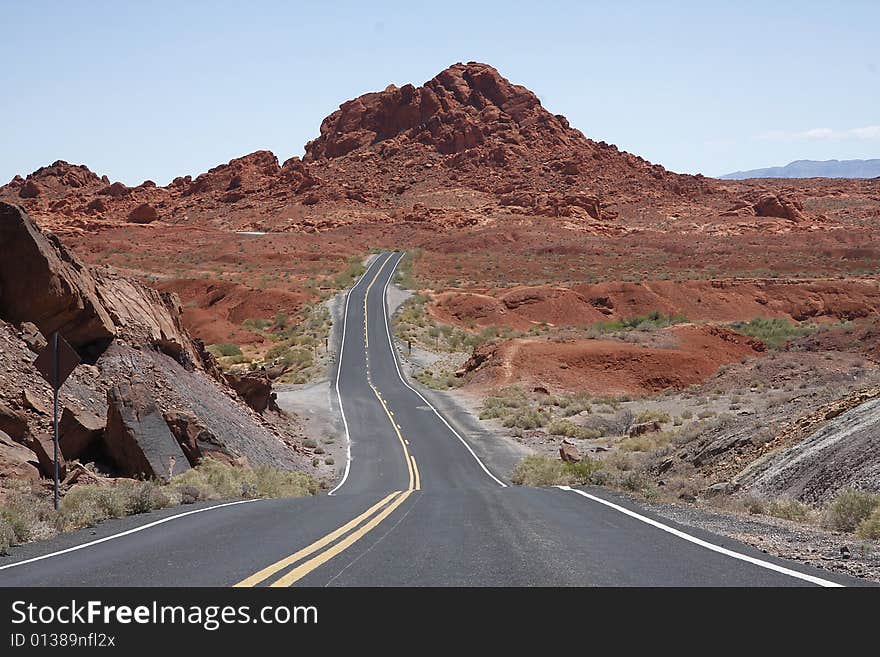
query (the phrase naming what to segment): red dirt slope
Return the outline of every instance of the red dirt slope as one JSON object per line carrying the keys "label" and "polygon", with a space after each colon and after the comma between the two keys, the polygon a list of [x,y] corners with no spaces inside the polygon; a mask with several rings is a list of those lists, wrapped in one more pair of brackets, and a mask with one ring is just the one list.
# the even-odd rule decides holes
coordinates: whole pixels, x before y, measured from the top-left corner
{"label": "red dirt slope", "polygon": [[577,340],[558,342],[542,339],[517,339],[480,346],[463,368],[469,384],[484,387],[502,387],[508,385],[541,386],[551,391],[579,389],[596,394],[648,394],[670,389],[682,389],[702,382],[715,373],[722,364],[738,361],[745,357],[761,356],[765,348],[763,343],[719,327],[692,325],[680,325],[667,330],[675,348],[656,348],[609,340]]}

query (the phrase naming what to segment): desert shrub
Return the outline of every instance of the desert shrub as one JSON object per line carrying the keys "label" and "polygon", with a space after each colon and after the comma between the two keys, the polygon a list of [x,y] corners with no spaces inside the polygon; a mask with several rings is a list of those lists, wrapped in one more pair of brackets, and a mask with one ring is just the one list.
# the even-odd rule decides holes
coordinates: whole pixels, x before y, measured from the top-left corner
{"label": "desert shrub", "polygon": [[203,459],[199,465],[179,475],[172,480],[172,484],[175,488],[192,487],[199,491],[199,499],[258,498],[293,497],[317,494],[319,483],[308,473],[284,471],[268,466],[259,466],[253,469],[236,466],[214,459]]}
{"label": "desert shrub", "polygon": [[662,328],[679,323],[688,322],[687,318],[683,315],[666,316],[658,311],[653,311],[648,314],[606,322],[602,322],[595,324],[592,328],[601,333],[617,332],[636,329],[647,329]]}
{"label": "desert shrub", "polygon": [[666,446],[675,441],[678,434],[678,430],[667,431],[651,432],[625,438],[621,440],[617,443],[617,447],[624,451],[647,452],[653,452]]}
{"label": "desert shrub", "polygon": [[333,276],[332,281],[335,288],[340,289],[348,287],[359,277],[364,273],[365,267],[362,262],[362,257],[354,256],[347,260],[344,270]]}
{"label": "desert shrub", "polygon": [[692,411],[689,410],[685,410],[681,412],[680,417],[685,420],[688,420],[694,417]]}
{"label": "desert shrub", "polygon": [[265,330],[267,328],[272,325],[272,321],[267,319],[247,319],[242,322],[242,327],[247,329],[259,331]]}
{"label": "desert shrub", "polygon": [[[767,513],[767,501],[761,498],[752,496],[747,496],[741,500],[743,508],[753,515],[763,515]],[[717,496],[721,498],[726,496]]]}
{"label": "desert shrub", "polygon": [[530,408],[519,408],[504,417],[502,424],[507,428],[534,429],[544,426],[548,422],[548,417],[546,413],[536,409]]}
{"label": "desert shrub", "polygon": [[494,419],[503,418],[510,414],[514,409],[518,409],[528,405],[528,399],[523,391],[518,388],[514,387],[500,391],[494,395],[487,397],[484,402],[479,415],[480,419]]}
{"label": "desert shrub", "polygon": [[769,345],[777,347],[797,337],[808,335],[817,331],[818,327],[814,324],[803,322],[795,322],[781,318],[756,318],[748,322],[736,322],[730,325],[732,329],[741,334],[759,339]]}
{"label": "desert shrub", "polygon": [[[22,542],[29,540],[31,535],[31,528],[25,516],[17,510],[8,508],[0,508],[0,526],[4,527],[0,531],[0,548],[4,548],[15,543]],[[5,546],[1,544],[4,542],[3,535],[9,536],[8,541]]]}
{"label": "desert shrub", "polygon": [[856,533],[859,537],[870,540],[880,540],[880,505],[874,508],[871,514],[858,525]]}
{"label": "desert shrub", "polygon": [[57,525],[60,531],[64,531],[92,526],[102,521],[112,518],[118,518],[126,515],[126,496],[121,487],[111,486],[88,485],[74,487],[62,498],[57,517]]}
{"label": "desert shrub", "polygon": [[218,343],[207,346],[207,350],[216,357],[223,357],[238,356],[242,355],[241,349],[238,345],[230,343]]}
{"label": "desert shrub", "polygon": [[554,399],[553,402],[562,410],[562,414],[569,417],[585,412],[588,413],[592,412],[591,398],[584,393],[578,393],[573,395],[563,396]]}
{"label": "desert shrub", "polygon": [[667,423],[671,420],[669,412],[653,409],[647,409],[640,412],[635,418],[635,423],[642,423],[656,421],[660,423]]}
{"label": "desert shrub", "polygon": [[585,456],[580,462],[574,463],[567,462],[541,455],[531,455],[523,458],[517,465],[511,477],[513,484],[529,486],[544,486],[582,484],[590,482],[592,478],[602,467],[602,463]]}
{"label": "desert shrub", "polygon": [[619,481],[620,487],[629,492],[645,492],[648,488],[650,483],[647,477],[643,473],[633,470],[626,473]]}
{"label": "desert shrub", "polygon": [[880,495],[856,489],[850,488],[840,491],[836,497],[826,506],[823,521],[825,526],[838,531],[852,532],[864,521],[870,517],[874,511],[880,504]]}
{"label": "desert shrub", "polygon": [[779,498],[769,502],[766,509],[766,513],[771,516],[781,518],[788,520],[804,521],[809,518],[811,511],[810,507],[792,498]]}
{"label": "desert shrub", "polygon": [[567,419],[559,418],[554,418],[547,426],[547,431],[552,435],[558,435],[580,439],[591,439],[600,437],[603,433],[597,429],[587,428],[576,424]]}
{"label": "desert shrub", "polygon": [[602,464],[600,461],[584,456],[579,462],[568,462],[564,463],[564,469],[567,475],[571,477],[570,483],[584,484],[592,481],[595,474],[602,469]]}

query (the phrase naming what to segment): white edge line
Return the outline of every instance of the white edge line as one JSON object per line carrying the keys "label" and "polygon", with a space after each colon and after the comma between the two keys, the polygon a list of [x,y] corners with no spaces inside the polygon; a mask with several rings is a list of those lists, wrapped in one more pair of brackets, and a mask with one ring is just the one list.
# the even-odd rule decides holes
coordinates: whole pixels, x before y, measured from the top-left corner
{"label": "white edge line", "polygon": [[335,389],[344,426],[346,438],[346,464],[343,476],[341,480],[332,490],[328,492],[328,496],[334,495],[346,482],[349,475],[352,458],[351,443],[351,439],[348,425],[339,388],[340,377],[342,368],[347,322],[347,316],[351,294],[354,290],[366,277],[373,265],[382,258],[377,257],[366,269],[359,280],[352,286],[346,294],[346,299],[344,311],[342,332],[340,340],[340,348],[335,385]]}
{"label": "white edge line", "polygon": [[718,553],[743,561],[786,575],[825,587],[844,587],[841,584],[797,571],[710,543],[648,517],[642,515],[624,507],[588,493],[584,491],[567,486],[560,485],[555,487],[564,491],[572,492],[618,511],[677,537]]}
{"label": "white edge line", "polygon": [[263,499],[251,499],[224,503],[176,514],[171,516],[112,535],[47,554],[0,566],[0,570],[3,570],[39,561],[79,550],[139,532],[173,520],[215,509],[260,501]]}
{"label": "white edge line", "polygon": [[387,290],[390,283],[399,264],[405,256],[404,253],[397,261],[391,271],[384,287],[382,300],[386,331],[388,341],[396,371],[402,383],[421,398],[424,403],[428,405],[437,416],[458,439],[476,461],[483,471],[501,487],[506,487],[508,485],[492,474],[470,446],[464,439],[449,423],[437,409],[415,388],[408,383],[402,374],[398,363],[397,354],[392,341],[389,325],[388,312]]}

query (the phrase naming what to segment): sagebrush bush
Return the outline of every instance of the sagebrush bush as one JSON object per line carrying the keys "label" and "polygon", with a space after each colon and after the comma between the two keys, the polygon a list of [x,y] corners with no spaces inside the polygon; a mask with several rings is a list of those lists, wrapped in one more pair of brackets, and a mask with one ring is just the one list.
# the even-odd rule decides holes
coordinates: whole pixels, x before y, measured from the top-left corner
{"label": "sagebrush bush", "polygon": [[868,519],[880,504],[880,495],[856,489],[849,488],[840,491],[834,499],[825,509],[824,520],[825,526],[838,531],[849,532],[855,531],[863,521]]}
{"label": "sagebrush bush", "polygon": [[561,418],[554,418],[547,426],[547,431],[552,435],[559,435],[572,438],[583,439],[593,439],[602,436],[602,431],[597,429],[580,426],[569,420]]}
{"label": "sagebrush bush", "polygon": [[50,497],[41,489],[18,482],[8,482],[3,491],[3,502],[0,506],[0,554],[12,545],[34,539],[47,538],[60,531],[67,531],[90,527],[109,519],[145,513],[177,504],[190,504],[202,499],[233,498],[261,498],[315,495],[320,485],[311,475],[301,472],[286,472],[265,465],[253,469],[236,466],[213,459],[206,459],[203,463],[174,478],[167,486],[151,481],[117,480],[114,484],[73,486],[63,497],[58,513],[54,512]]}
{"label": "sagebrush bush", "polygon": [[857,527],[857,535],[863,539],[874,540],[880,540],[880,505],[877,505],[872,512],[870,516],[863,520]]}
{"label": "sagebrush bush", "polygon": [[504,417],[502,422],[503,426],[508,428],[535,429],[543,426],[547,423],[549,418],[545,412],[530,408],[519,408]]}
{"label": "sagebrush bush", "polygon": [[810,507],[792,498],[778,498],[769,502],[766,509],[768,515],[788,520],[801,521],[807,521],[812,513]]}
{"label": "sagebrush bush", "polygon": [[586,456],[580,461],[575,463],[567,462],[540,455],[531,455],[522,459],[517,465],[510,480],[515,484],[529,486],[575,485],[591,483],[595,474],[601,470],[603,464]]}
{"label": "sagebrush bush", "polygon": [[656,421],[662,424],[670,422],[671,418],[669,412],[653,409],[647,409],[642,411],[636,416],[635,421],[637,423],[642,423]]}
{"label": "sagebrush bush", "polygon": [[242,355],[241,349],[238,345],[230,343],[218,343],[207,346],[207,349],[211,354],[217,357],[223,357],[238,356]]}
{"label": "sagebrush bush", "polygon": [[202,463],[174,478],[171,483],[172,488],[192,488],[197,490],[199,499],[257,498],[290,497],[313,495],[317,493],[319,486],[317,481],[311,475],[301,472],[282,471],[268,466],[259,466],[255,469],[238,467],[215,459],[205,459]]}

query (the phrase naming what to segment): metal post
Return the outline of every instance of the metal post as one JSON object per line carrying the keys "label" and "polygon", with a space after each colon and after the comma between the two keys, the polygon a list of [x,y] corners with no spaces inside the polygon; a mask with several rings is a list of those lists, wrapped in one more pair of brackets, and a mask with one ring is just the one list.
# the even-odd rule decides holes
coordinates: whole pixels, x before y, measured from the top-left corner
{"label": "metal post", "polygon": [[54,450],[54,508],[57,512],[59,508],[59,431],[58,408],[59,378],[59,335],[56,330],[53,337],[54,365],[54,371],[53,389],[54,397],[53,402]]}

